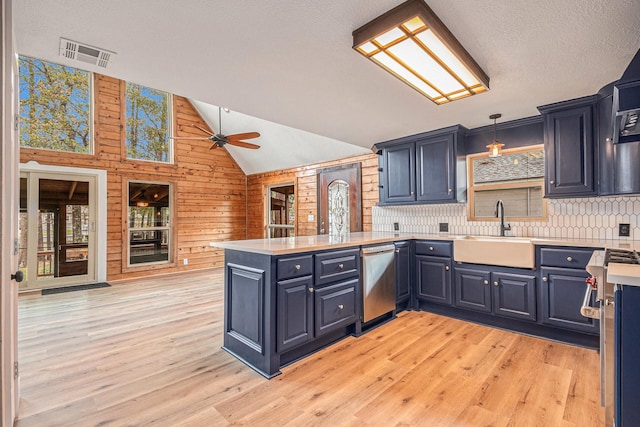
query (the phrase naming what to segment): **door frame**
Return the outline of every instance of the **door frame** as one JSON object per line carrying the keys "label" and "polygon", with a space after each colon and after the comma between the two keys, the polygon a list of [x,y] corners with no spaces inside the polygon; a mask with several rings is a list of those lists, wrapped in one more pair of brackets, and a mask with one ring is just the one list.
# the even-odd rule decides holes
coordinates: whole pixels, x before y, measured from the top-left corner
{"label": "door frame", "polygon": [[19,154],[19,143],[17,139],[18,89],[18,70],[13,25],[13,9],[12,0],[3,0],[1,8],[0,31],[2,39],[2,53],[0,61],[2,73],[2,82],[0,86],[0,113],[2,124],[2,147],[0,147],[0,215],[1,219],[0,262],[0,425],[12,426],[17,415],[20,394],[17,367],[17,317],[18,303],[17,298],[18,286],[11,276],[18,270],[17,253],[13,246],[17,243],[19,174],[18,170]]}
{"label": "door frame", "polygon": [[42,165],[35,161],[20,164],[20,172],[25,172],[30,174],[34,174],[38,177],[48,174],[47,178],[60,179],[67,179],[71,180],[75,177],[83,178],[92,177],[95,181],[96,185],[95,198],[95,227],[94,238],[95,244],[94,248],[95,266],[95,278],[89,281],[105,282],[107,274],[107,219],[108,215],[107,208],[107,172],[104,170],[46,165]]}

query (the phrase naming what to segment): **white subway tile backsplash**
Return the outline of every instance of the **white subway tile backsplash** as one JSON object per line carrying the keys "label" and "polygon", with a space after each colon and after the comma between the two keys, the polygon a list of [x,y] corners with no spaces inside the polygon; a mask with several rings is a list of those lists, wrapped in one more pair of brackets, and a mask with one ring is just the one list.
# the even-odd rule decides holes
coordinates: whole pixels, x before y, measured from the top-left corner
{"label": "white subway tile backsplash", "polygon": [[[576,199],[558,199],[548,200],[547,213],[547,222],[517,222],[506,220],[513,226],[510,235],[532,237],[598,238],[605,239],[618,238],[618,223],[630,223],[630,237],[625,239],[633,240],[640,239],[640,197],[635,196]],[[390,206],[374,206],[372,210],[372,231],[393,231],[393,222],[398,222],[402,231],[429,233],[439,233],[439,222],[449,222],[449,234],[497,235],[499,227],[496,221],[468,221],[466,203],[455,204]]]}

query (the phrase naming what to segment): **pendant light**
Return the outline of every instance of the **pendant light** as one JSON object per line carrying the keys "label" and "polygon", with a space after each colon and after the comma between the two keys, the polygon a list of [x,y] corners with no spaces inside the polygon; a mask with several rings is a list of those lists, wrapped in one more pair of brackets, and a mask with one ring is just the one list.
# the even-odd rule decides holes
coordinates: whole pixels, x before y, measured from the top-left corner
{"label": "pendant light", "polygon": [[502,148],[505,144],[500,143],[497,139],[496,120],[501,117],[501,114],[493,114],[488,117],[494,120],[494,135],[493,142],[485,147],[489,149],[489,157],[498,157],[502,155]]}

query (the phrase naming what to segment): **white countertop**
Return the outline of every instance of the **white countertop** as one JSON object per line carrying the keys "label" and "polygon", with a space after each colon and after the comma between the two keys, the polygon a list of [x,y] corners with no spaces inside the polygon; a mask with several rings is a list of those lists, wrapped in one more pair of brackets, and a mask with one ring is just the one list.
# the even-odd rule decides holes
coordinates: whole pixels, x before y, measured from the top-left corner
{"label": "white countertop", "polygon": [[[465,236],[445,233],[426,234],[406,232],[402,233],[378,232],[355,232],[342,239],[338,239],[324,235],[290,237],[280,238],[227,241],[209,243],[213,247],[269,255],[277,255],[367,245],[414,239],[435,240],[447,240],[451,241],[462,238]],[[513,237],[519,239],[529,239],[534,245],[545,245],[606,248],[619,248],[640,250],[640,242],[625,240],[558,238]],[[481,236],[483,237],[501,239],[509,239],[510,237],[501,237]]]}
{"label": "white countertop", "polygon": [[609,263],[607,267],[607,282],[615,284],[636,286],[640,286],[640,265],[612,263]]}

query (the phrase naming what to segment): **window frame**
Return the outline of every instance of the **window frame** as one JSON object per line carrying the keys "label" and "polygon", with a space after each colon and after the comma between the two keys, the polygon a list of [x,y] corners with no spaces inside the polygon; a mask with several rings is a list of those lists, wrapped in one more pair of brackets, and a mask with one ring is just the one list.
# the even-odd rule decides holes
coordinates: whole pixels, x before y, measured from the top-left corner
{"label": "window frame", "polygon": [[[52,149],[53,148],[22,146],[20,137],[18,143],[20,149],[35,150],[42,150],[51,152],[89,156],[95,156],[96,150],[95,125],[95,111],[96,107],[95,88],[95,72],[55,62],[42,59],[27,55],[18,55],[18,74],[19,72],[19,58],[24,57],[48,63],[81,71],[87,73],[88,83],[88,123],[87,123],[89,139],[89,152],[68,151]],[[18,110],[17,115],[22,123],[21,117],[20,94],[20,77],[18,77],[18,88],[17,92],[18,104],[17,108]],[[18,123],[18,129],[22,125]]]}
{"label": "window frame", "polygon": [[[174,94],[163,90],[157,89],[144,85],[122,80],[121,93],[121,121],[123,125],[122,132],[122,157],[124,161],[141,162],[166,165],[170,166],[175,165],[175,143],[173,138],[174,130],[177,126],[175,122],[176,118],[174,112]],[[167,136],[168,144],[167,161],[163,161],[133,158],[128,156],[127,110],[127,84],[137,85],[142,87],[159,91],[165,93],[167,96]]]}
{"label": "window frame", "polygon": [[[548,217],[547,212],[547,201],[546,197],[544,176],[537,178],[514,180],[514,181],[491,184],[482,183],[474,185],[473,178],[473,160],[490,157],[488,152],[481,152],[483,153],[470,154],[466,156],[467,176],[467,217],[468,221],[480,221],[497,222],[501,220],[496,217],[475,217],[475,192],[480,191],[514,189],[519,189],[540,186],[541,190],[542,206],[542,215],[534,217],[505,217],[512,221],[529,222],[536,222],[547,221]],[[534,145],[502,150],[503,155],[542,150],[544,152],[544,144]]]}
{"label": "window frame", "polygon": [[[173,183],[169,182],[132,179],[126,180],[126,195],[125,212],[124,219],[126,223],[126,237],[125,235],[126,247],[125,255],[126,261],[126,268],[131,269],[160,265],[173,265],[175,261],[174,247],[175,241],[175,229],[174,220],[175,216]],[[169,203],[169,220],[167,226],[163,226],[147,227],[143,228],[130,226],[129,210],[129,201],[131,200],[130,187],[132,183],[137,184],[167,185],[169,189],[168,199]],[[166,230],[168,235],[167,250],[167,260],[138,263],[131,263],[131,233],[137,231],[163,231]]]}

